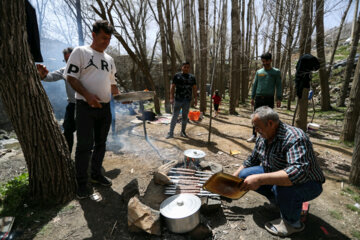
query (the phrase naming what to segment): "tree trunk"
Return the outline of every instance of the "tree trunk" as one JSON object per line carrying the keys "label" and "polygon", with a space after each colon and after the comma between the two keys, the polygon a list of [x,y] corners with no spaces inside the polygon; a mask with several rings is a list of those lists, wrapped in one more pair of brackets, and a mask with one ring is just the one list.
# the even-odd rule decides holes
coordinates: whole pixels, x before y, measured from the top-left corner
{"label": "tree trunk", "polygon": [[345,73],[344,80],[342,85],[340,95],[337,104],[338,107],[342,107],[345,106],[345,101],[348,91],[348,89],[350,81],[354,66],[354,58],[356,54],[358,44],[360,36],[360,15],[359,15],[356,22],[355,32],[354,33],[354,37],[352,40],[351,48],[350,53],[347,59],[347,63]]}
{"label": "tree trunk", "polygon": [[316,0],[316,42],[317,54],[320,65],[319,74],[320,78],[321,96],[321,110],[323,111],[327,111],[331,109],[330,102],[329,84],[328,79],[326,68],[326,63],[324,47],[324,0]]}
{"label": "tree trunk", "polygon": [[353,152],[351,168],[350,172],[349,181],[350,183],[356,186],[360,186],[360,118],[358,115],[358,119],[356,127],[355,140],[354,148]]}
{"label": "tree trunk", "polygon": [[207,38],[205,22],[205,13],[204,0],[199,0],[198,3],[199,17],[199,21],[200,43],[200,112],[206,113],[206,93],[207,71]]}
{"label": "tree trunk", "polygon": [[227,32],[227,4],[228,0],[223,0],[224,2],[222,12],[222,21],[220,39],[220,75],[219,73],[221,83],[219,86],[219,90],[222,96],[223,94],[224,96],[227,84],[227,80],[226,76],[227,76],[225,67],[226,65],[226,61],[225,63],[226,57],[226,52]]}
{"label": "tree trunk", "polygon": [[79,46],[83,46],[84,44],[84,40],[82,24],[81,6],[81,2],[80,0],[76,0],[76,19],[77,23],[78,37],[78,42]]}
{"label": "tree trunk", "polygon": [[230,92],[229,113],[231,114],[235,114],[236,112],[236,98],[238,89],[236,89],[236,87],[239,81],[240,72],[239,69],[240,69],[239,62],[239,54],[238,50],[239,48],[240,30],[238,4],[238,0],[232,0],[231,21],[231,51],[231,80],[229,94]]}
{"label": "tree trunk", "polygon": [[191,26],[190,21],[191,23],[190,10],[191,12],[189,0],[184,0],[184,44],[184,50],[185,60],[190,62],[191,67],[193,67],[193,56],[192,52],[193,52],[192,46],[191,35]]}
{"label": "tree trunk", "polygon": [[330,77],[331,69],[334,61],[334,57],[336,52],[340,37],[345,20],[350,7],[352,2],[352,0],[349,0],[348,6],[347,7],[342,17],[337,36],[335,42],[334,41],[333,46],[332,53],[330,58],[329,65],[327,72],[327,76]]}
{"label": "tree trunk", "polygon": [[277,27],[277,23],[279,12],[279,0],[276,0],[275,10],[275,14],[273,24],[273,29],[270,41],[270,43],[268,51],[269,52],[273,53],[275,45],[275,39]]}
{"label": "tree trunk", "polygon": [[74,163],[71,159],[65,139],[54,117],[50,103],[43,88],[28,47],[26,34],[25,13],[24,1],[18,1],[4,0],[0,2],[0,9],[1,17],[0,21],[1,31],[0,40],[2,64],[0,66],[0,91],[1,99],[17,135],[23,152],[28,169],[29,175],[29,184],[31,197],[53,203],[63,203],[73,198],[76,186],[75,177]]}
{"label": "tree trunk", "polygon": [[166,17],[167,25],[166,23],[167,29],[168,43],[170,47],[170,57],[171,67],[171,71],[172,77],[177,72],[176,65],[176,53],[175,46],[173,38],[173,33],[171,15],[171,8],[169,0],[166,0],[166,9],[165,14],[166,12]]}
{"label": "tree trunk", "polygon": [[284,0],[280,0],[278,23],[278,33],[276,45],[276,50],[275,65],[274,65],[275,67],[280,69],[281,67],[280,63],[281,59],[281,52],[282,40],[282,36],[284,24],[284,13],[283,8]]}
{"label": "tree trunk", "polygon": [[162,12],[162,0],[157,0],[157,5],[159,24],[161,41],[162,59],[162,64],[163,76],[162,76],[164,84],[165,94],[165,112],[167,113],[171,113],[171,105],[169,100],[170,98],[170,84],[168,72],[167,59],[167,51],[166,44],[165,27],[164,20]]}
{"label": "tree trunk", "polygon": [[[313,4],[311,0],[303,0],[302,13],[300,25],[301,26],[300,33],[300,57],[304,54],[310,54],[311,48],[311,21],[308,20],[311,19],[310,5]],[[303,88],[302,99],[298,99],[298,105],[296,115],[295,126],[302,129],[302,130],[306,131],[307,124],[308,106],[308,98],[307,98],[309,90],[308,88]]]}
{"label": "tree trunk", "polygon": [[353,141],[355,136],[355,132],[357,120],[358,117],[360,112],[360,79],[359,81],[360,75],[360,61],[358,61],[356,68],[354,77],[350,93],[349,100],[349,105],[345,114],[344,124],[342,132],[340,138],[343,141]]}

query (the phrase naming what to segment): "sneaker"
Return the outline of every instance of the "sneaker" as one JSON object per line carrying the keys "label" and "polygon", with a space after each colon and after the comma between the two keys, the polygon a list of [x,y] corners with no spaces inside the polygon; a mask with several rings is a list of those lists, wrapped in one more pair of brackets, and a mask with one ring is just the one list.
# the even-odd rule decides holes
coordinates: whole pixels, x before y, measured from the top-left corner
{"label": "sneaker", "polygon": [[300,223],[300,227],[297,228],[292,226],[281,218],[275,220],[267,222],[265,225],[265,229],[269,232],[275,235],[283,237],[286,237],[294,233],[300,232],[304,230],[305,226],[303,223]]}
{"label": "sneaker", "polygon": [[111,180],[108,178],[102,175],[97,175],[99,176],[91,176],[91,182],[94,183],[101,184],[99,185],[106,186],[111,186],[112,184]]}
{"label": "sneaker", "polygon": [[90,197],[93,193],[93,189],[85,185],[80,185],[80,187],[79,185],[76,193],[76,197],[80,200],[80,199],[84,199]]}
{"label": "sneaker", "polygon": [[256,137],[257,136],[253,135],[248,139],[247,138],[247,142],[255,142],[256,141]]}
{"label": "sneaker", "polygon": [[168,139],[173,138],[173,134],[168,133],[168,136],[167,134],[166,139]]}
{"label": "sneaker", "polygon": [[186,131],[181,131],[181,136],[187,138],[188,137],[186,133],[184,132]]}

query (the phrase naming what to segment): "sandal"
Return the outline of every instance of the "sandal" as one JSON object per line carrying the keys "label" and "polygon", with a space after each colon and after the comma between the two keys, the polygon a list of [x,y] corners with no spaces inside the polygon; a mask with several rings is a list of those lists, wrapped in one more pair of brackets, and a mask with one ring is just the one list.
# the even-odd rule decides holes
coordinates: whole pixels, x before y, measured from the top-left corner
{"label": "sandal", "polygon": [[275,220],[267,222],[265,225],[265,229],[269,232],[275,235],[283,237],[286,237],[294,233],[300,232],[304,230],[305,226],[301,221],[301,226],[298,228],[296,228],[287,223],[281,218]]}

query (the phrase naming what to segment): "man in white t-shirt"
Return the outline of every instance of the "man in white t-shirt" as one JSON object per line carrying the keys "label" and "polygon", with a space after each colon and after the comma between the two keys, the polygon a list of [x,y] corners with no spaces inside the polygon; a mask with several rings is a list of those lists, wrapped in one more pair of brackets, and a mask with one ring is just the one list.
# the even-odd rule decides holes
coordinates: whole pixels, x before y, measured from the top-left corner
{"label": "man in white t-shirt", "polygon": [[106,147],[106,141],[111,122],[111,117],[110,104],[111,94],[115,95],[120,93],[116,86],[115,78],[116,70],[113,58],[104,52],[108,46],[114,29],[106,20],[99,20],[94,23],[92,33],[93,41],[90,46],[83,46],[75,48],[69,58],[65,72],[67,76],[67,80],[76,92],[75,96],[76,100],[77,145],[75,155],[76,176],[78,185],[76,196],[80,199],[87,198],[92,194],[92,189],[87,184],[88,175],[87,174],[90,159],[91,157],[91,182],[100,184],[104,186],[112,186],[111,180],[102,175],[101,170]]}

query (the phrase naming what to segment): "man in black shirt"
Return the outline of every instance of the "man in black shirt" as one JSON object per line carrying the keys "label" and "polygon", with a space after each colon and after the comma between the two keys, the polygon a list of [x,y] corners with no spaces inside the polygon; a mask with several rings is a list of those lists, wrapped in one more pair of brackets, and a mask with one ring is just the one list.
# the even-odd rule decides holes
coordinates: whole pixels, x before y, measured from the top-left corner
{"label": "man in black shirt", "polygon": [[[187,137],[185,132],[186,126],[188,119],[188,114],[190,107],[190,102],[194,93],[194,105],[198,104],[197,103],[197,95],[196,80],[194,76],[190,72],[190,62],[183,62],[181,70],[183,71],[176,74],[175,75],[172,82],[170,92],[170,103],[173,104],[174,102],[173,114],[170,126],[170,130],[166,138],[173,138],[173,134],[180,110],[182,110],[182,122],[181,137]],[[174,101],[174,93],[175,95],[175,104]]]}

